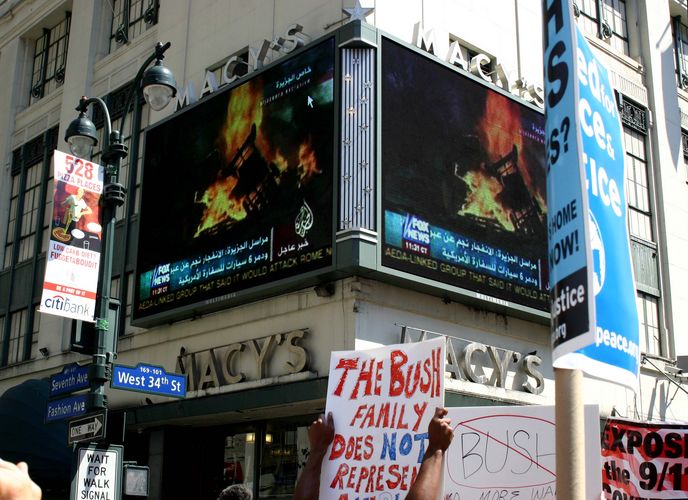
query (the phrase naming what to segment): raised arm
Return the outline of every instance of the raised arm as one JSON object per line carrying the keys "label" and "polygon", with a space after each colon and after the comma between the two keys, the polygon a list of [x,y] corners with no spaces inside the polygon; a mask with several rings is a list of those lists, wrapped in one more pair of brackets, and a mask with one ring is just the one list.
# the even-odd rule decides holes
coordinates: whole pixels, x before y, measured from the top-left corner
{"label": "raised arm", "polygon": [[442,459],[453,438],[453,430],[451,426],[451,420],[445,417],[447,413],[446,408],[437,408],[433,417],[428,426],[428,438],[429,442],[417,477],[406,498],[408,500],[435,500],[439,497],[442,474]]}
{"label": "raised arm", "polygon": [[303,471],[297,482],[294,494],[294,500],[318,500],[319,496],[321,467],[330,443],[333,441],[335,433],[332,414],[328,412],[327,419],[321,416],[311,424],[308,430],[308,435],[310,446],[310,451]]}

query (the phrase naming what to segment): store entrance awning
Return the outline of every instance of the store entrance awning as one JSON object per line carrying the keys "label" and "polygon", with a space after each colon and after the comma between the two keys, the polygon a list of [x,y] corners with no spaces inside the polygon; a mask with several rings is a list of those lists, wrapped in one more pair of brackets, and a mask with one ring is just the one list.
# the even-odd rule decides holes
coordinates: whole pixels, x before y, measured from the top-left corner
{"label": "store entrance awning", "polygon": [[28,463],[31,476],[44,490],[60,489],[69,482],[72,454],[67,442],[67,422],[44,423],[49,390],[48,379],[31,379],[9,389],[0,396],[0,459],[14,462],[23,461]]}

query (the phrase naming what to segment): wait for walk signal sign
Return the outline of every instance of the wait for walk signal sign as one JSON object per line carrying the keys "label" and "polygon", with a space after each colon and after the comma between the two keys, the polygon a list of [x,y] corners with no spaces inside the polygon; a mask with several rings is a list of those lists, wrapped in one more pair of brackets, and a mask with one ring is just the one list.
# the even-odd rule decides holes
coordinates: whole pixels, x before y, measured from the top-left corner
{"label": "wait for walk signal sign", "polygon": [[71,491],[70,500],[121,500],[122,482],[122,468],[123,446],[119,445],[100,445],[93,443],[77,448],[73,468]]}

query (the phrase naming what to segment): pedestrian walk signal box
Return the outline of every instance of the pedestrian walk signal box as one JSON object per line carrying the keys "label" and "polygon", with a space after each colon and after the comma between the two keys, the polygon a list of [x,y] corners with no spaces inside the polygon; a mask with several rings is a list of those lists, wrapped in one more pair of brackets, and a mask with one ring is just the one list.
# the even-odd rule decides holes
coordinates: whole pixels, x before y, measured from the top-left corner
{"label": "pedestrian walk signal box", "polygon": [[125,498],[129,496],[136,497],[147,497],[149,494],[149,466],[141,466],[134,464],[124,463],[123,468],[123,474],[124,492]]}

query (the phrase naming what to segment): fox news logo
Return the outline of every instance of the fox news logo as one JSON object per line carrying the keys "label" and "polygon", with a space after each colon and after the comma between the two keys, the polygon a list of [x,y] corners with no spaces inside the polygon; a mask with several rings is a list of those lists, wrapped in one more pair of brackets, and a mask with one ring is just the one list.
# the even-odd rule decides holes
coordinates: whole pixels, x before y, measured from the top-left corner
{"label": "fox news logo", "polygon": [[154,270],[151,281],[151,286],[155,288],[168,284],[170,280],[170,264],[158,265]]}
{"label": "fox news logo", "polygon": [[426,245],[430,245],[430,232],[429,223],[413,215],[407,215],[403,225],[403,239]]}

